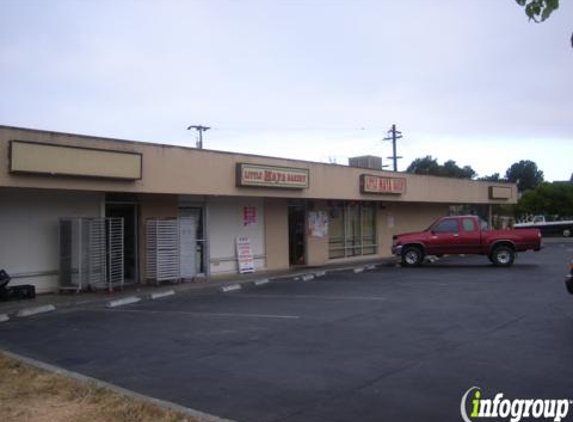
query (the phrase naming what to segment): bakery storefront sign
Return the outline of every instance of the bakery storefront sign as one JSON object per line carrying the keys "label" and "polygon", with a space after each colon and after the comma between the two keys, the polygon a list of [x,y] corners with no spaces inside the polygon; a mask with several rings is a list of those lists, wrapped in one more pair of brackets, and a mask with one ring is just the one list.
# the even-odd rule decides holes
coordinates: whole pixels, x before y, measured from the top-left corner
{"label": "bakery storefront sign", "polygon": [[238,187],[268,187],[279,188],[304,189],[309,187],[309,170],[302,168],[277,167],[254,164],[238,163],[236,170],[236,181]]}
{"label": "bakery storefront sign", "polygon": [[360,178],[360,188],[362,193],[381,194],[402,194],[406,192],[407,182],[406,178],[399,178],[370,175],[363,174]]}

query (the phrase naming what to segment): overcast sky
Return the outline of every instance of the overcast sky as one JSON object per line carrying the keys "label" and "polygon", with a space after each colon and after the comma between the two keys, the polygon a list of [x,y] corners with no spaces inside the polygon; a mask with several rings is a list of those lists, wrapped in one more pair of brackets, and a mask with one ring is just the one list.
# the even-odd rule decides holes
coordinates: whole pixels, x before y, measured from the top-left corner
{"label": "overcast sky", "polygon": [[570,41],[573,30],[573,5],[568,0],[543,24],[530,23],[514,0],[236,0],[138,1],[70,0],[0,0],[0,124],[164,143],[195,145],[196,134],[185,129],[190,123],[213,126],[205,135],[205,148],[323,161],[333,157],[341,164],[350,156],[370,154],[386,157],[391,154],[391,145],[380,141],[394,122],[404,134],[397,151],[404,157],[399,166],[402,171],[414,158],[432,154],[442,162],[453,158],[460,165],[470,165],[481,175],[504,171],[514,162],[524,158],[536,161],[548,180],[568,180],[573,170],[573,49]]}

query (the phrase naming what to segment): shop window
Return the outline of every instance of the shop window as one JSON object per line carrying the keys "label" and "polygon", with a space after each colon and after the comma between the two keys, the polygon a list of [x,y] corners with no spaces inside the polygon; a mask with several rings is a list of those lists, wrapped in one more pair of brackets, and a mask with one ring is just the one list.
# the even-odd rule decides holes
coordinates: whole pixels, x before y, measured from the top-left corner
{"label": "shop window", "polygon": [[331,259],[373,254],[377,252],[375,221],[375,206],[372,204],[367,204],[356,202],[339,202],[341,203],[331,204],[329,211],[329,258]]}
{"label": "shop window", "polygon": [[329,258],[341,258],[345,256],[344,231],[344,206],[334,206],[330,208],[329,217]]}

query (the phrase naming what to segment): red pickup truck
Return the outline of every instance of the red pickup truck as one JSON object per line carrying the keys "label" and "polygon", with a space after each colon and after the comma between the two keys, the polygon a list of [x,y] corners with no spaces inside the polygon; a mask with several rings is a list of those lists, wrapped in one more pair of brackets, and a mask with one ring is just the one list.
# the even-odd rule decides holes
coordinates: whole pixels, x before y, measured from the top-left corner
{"label": "red pickup truck", "polygon": [[539,251],[542,247],[542,237],[539,229],[503,230],[487,230],[487,223],[476,216],[470,215],[467,216],[452,216],[439,218],[429,228],[422,232],[401,234],[393,236],[393,242],[392,251],[394,255],[401,257],[401,261],[404,266],[418,266],[424,261],[424,257],[428,255],[441,256],[447,254],[473,254],[486,255],[495,266],[512,266],[517,252],[530,250]]}

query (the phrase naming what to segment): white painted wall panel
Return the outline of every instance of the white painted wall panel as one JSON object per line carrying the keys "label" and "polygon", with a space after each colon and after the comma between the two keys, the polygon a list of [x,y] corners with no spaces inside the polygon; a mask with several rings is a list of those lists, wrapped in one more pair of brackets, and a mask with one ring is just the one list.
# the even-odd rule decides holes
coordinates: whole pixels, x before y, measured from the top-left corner
{"label": "white painted wall panel", "polygon": [[[263,199],[255,198],[234,198],[209,198],[208,203],[208,230],[210,254],[210,270],[212,275],[237,272],[235,241],[237,237],[245,236],[250,238],[255,258],[255,270],[265,269],[264,218],[264,206]],[[256,225],[245,227],[243,223],[243,211],[245,206],[256,206]]]}
{"label": "white painted wall panel", "polygon": [[[58,284],[57,272],[59,265],[58,225],[60,217],[95,217],[102,216],[102,206],[104,199],[103,193],[86,193],[64,192],[45,190],[0,189],[0,268],[4,268],[14,278],[9,285],[30,284],[35,285],[38,293],[57,290]],[[17,277],[31,273],[44,273],[50,271],[54,274],[37,277]]]}

